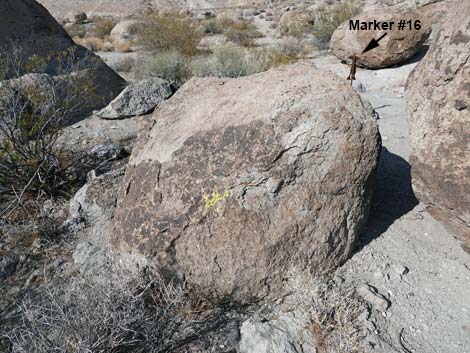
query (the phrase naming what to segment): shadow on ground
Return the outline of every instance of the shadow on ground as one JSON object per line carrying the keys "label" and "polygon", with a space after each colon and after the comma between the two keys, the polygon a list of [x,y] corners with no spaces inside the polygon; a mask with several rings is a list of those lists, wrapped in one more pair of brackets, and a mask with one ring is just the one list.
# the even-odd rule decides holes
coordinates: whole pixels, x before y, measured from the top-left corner
{"label": "shadow on ground", "polygon": [[404,62],[396,66],[398,67],[414,63],[416,63],[422,60],[427,53],[429,49],[429,45],[422,45],[420,49],[416,52],[417,53]]}
{"label": "shadow on ground", "polygon": [[416,198],[412,189],[411,182],[411,168],[408,162],[401,157],[390,152],[383,146],[377,171],[375,189],[369,218],[365,228],[360,237],[355,252],[359,251],[372,241],[380,236],[398,219],[413,209],[419,202]]}

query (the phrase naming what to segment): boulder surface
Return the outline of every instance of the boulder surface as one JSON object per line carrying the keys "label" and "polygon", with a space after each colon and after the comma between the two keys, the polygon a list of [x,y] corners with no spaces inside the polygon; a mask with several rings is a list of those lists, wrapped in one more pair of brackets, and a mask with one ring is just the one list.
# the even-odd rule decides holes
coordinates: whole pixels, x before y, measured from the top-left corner
{"label": "boulder surface", "polygon": [[406,86],[406,97],[410,128],[412,177],[414,190],[419,200],[425,203],[433,216],[451,228],[463,243],[463,248],[470,252],[470,2],[460,2],[453,5],[445,22],[430,50],[409,77]]}
{"label": "boulder surface", "polygon": [[[346,21],[336,29],[332,36],[330,43],[330,47],[336,57],[349,62],[352,55],[357,55],[357,64],[363,67],[373,69],[378,69],[387,67],[401,63],[412,57],[420,48],[429,36],[431,31],[429,21],[417,11],[410,11],[405,13],[394,13],[372,12],[360,15],[350,20],[353,21],[359,21],[360,24],[376,21],[385,22],[394,22],[392,29],[382,30],[374,30],[373,26],[371,30],[360,30],[350,29],[350,21]],[[378,47],[365,53],[361,54],[373,38],[378,39],[386,33],[386,36],[381,39]],[[408,23],[403,30],[398,29],[398,23],[402,20],[411,21],[411,30]],[[418,21],[419,29],[415,28],[416,21]]]}
{"label": "boulder surface", "polygon": [[171,96],[172,90],[170,83],[159,78],[149,78],[129,85],[106,107],[99,111],[96,115],[102,118],[109,119],[114,119],[123,118],[141,115],[151,112],[159,103]]}
{"label": "boulder surface", "polygon": [[161,104],[155,114],[155,125],[146,133],[141,135],[133,151],[119,195],[111,235],[111,247],[127,259],[134,257],[140,263],[144,259],[168,278],[183,278],[196,290],[206,297],[231,297],[236,300],[244,301],[282,293],[283,278],[291,268],[308,269],[314,274],[333,269],[347,260],[368,214],[374,174],[380,149],[380,135],[369,104],[364,102],[345,81],[333,74],[305,64],[296,64],[239,79],[193,78],[172,97]]}
{"label": "boulder surface", "polygon": [[105,106],[120,93],[124,86],[125,81],[98,57],[82,47],[76,45],[61,26],[42,5],[33,0],[2,0],[0,4],[0,49],[6,51],[10,50],[12,44],[20,49],[25,59],[34,56],[49,59],[45,74],[54,75],[63,74],[70,66],[71,62],[82,71],[93,67],[93,75],[90,76],[96,88],[96,93],[93,101],[81,110],[79,114],[85,114],[95,109],[99,109]]}

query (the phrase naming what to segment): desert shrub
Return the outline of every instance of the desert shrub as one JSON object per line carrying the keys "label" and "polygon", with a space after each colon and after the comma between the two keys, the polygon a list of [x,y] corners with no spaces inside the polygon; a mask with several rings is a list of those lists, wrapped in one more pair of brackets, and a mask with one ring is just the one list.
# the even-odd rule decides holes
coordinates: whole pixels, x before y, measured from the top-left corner
{"label": "desert shrub", "polygon": [[92,20],[94,24],[94,27],[93,32],[96,37],[103,39],[109,36],[112,30],[115,26],[118,23],[114,20],[109,18],[101,17],[94,17]]}
{"label": "desert shrub", "polygon": [[366,311],[365,304],[356,298],[352,289],[348,290],[340,287],[331,280],[326,280],[322,281],[317,281],[317,285],[313,287],[311,311],[311,330],[316,342],[317,347],[323,352],[328,353],[344,352],[359,353],[364,352],[363,341],[364,343],[365,333],[361,321]]}
{"label": "desert shrub", "polygon": [[86,31],[84,27],[80,24],[71,24],[67,26],[66,25],[65,29],[68,34],[71,38],[84,38],[86,34]]}
{"label": "desert shrub", "polygon": [[188,65],[188,59],[177,51],[175,50],[167,50],[153,55],[150,57],[145,59],[139,66],[137,70],[137,76],[141,78],[150,77],[159,77],[168,81],[176,87],[179,87],[191,77]]}
{"label": "desert shrub", "polygon": [[57,285],[41,290],[37,296],[26,299],[21,306],[21,319],[6,335],[13,353],[34,352],[41,353],[56,352],[164,352],[171,344],[171,335],[183,321],[178,313],[181,307],[186,305],[186,292],[180,287],[146,281],[131,274],[111,272],[92,277],[78,277],[71,279],[69,284]]}
{"label": "desert shrub", "polygon": [[[59,132],[65,120],[77,112],[82,104],[95,94],[93,82],[94,73],[93,60],[78,62],[72,50],[52,54],[46,58],[34,55],[27,59],[17,47],[0,50],[0,67],[3,67],[3,78],[9,78],[0,84],[0,218],[7,215],[26,199],[44,196],[63,196],[69,186],[67,182],[67,170],[74,163],[58,147]],[[25,72],[42,74],[51,62],[54,62],[58,76],[40,75],[23,76]]]}
{"label": "desert shrub", "polygon": [[255,25],[247,22],[231,22],[225,31],[225,35],[229,41],[242,46],[249,47],[254,46],[256,39],[261,38],[263,35],[257,30]]}
{"label": "desert shrub", "polygon": [[11,346],[12,353],[24,353],[29,352],[44,353],[48,352],[67,353],[73,352],[84,353],[98,353],[103,352],[114,353],[135,352],[156,353],[173,351],[200,336],[201,328],[208,329],[217,324],[216,310],[209,314],[201,315],[183,287],[158,281],[151,281],[142,276],[112,269],[105,269],[96,275],[69,279],[67,283],[54,285],[41,290],[36,296],[27,298],[21,305],[20,318],[5,335]]}
{"label": "desert shrub", "polygon": [[313,30],[314,35],[318,39],[320,47],[327,47],[333,33],[339,25],[360,13],[362,9],[362,2],[355,0],[348,0],[345,2],[332,5],[327,5],[319,9]]}
{"label": "desert shrub", "polygon": [[114,43],[114,48],[116,51],[125,53],[132,52],[132,46],[130,42],[123,41],[119,41],[116,43]]}
{"label": "desert shrub", "polygon": [[200,23],[201,29],[203,33],[208,35],[223,34],[231,27],[235,24],[234,20],[228,17],[224,16],[217,18],[211,18],[203,20]]}
{"label": "desert shrub", "polygon": [[284,56],[275,51],[266,49],[247,49],[236,47],[221,47],[214,50],[214,53],[208,57],[200,57],[193,60],[190,65],[192,75],[202,77],[206,76],[225,77],[229,77],[233,78],[250,75],[268,70],[272,67],[293,62],[293,59]]}
{"label": "desert shrub", "polygon": [[277,44],[276,51],[281,55],[291,58],[295,59],[304,57],[307,53],[307,49],[305,45],[298,38],[292,37],[285,37]]}
{"label": "desert shrub", "polygon": [[200,28],[195,21],[185,15],[170,12],[164,13],[149,13],[143,16],[136,25],[137,43],[154,52],[160,52],[164,51],[175,50],[186,56],[191,56],[198,53],[197,47],[202,37]]}

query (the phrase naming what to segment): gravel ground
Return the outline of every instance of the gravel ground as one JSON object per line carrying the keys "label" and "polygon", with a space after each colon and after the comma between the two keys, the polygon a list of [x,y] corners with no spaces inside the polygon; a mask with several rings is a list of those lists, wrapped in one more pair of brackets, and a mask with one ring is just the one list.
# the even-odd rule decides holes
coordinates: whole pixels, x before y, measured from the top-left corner
{"label": "gravel ground", "polygon": [[[372,352],[389,353],[393,352],[452,353],[470,353],[470,256],[462,250],[457,240],[441,225],[432,218],[414,196],[411,186],[410,167],[407,161],[410,149],[404,97],[404,86],[406,79],[417,63],[410,63],[400,67],[376,71],[358,70],[356,77],[365,90],[362,94],[369,100],[380,116],[379,123],[384,147],[379,167],[375,196],[369,222],[362,236],[358,251],[338,272],[346,285],[365,286],[375,292],[370,299],[377,308],[372,310],[367,324],[370,332],[369,341]],[[350,69],[331,56],[323,56],[314,60],[316,66],[332,70],[344,78]]]}

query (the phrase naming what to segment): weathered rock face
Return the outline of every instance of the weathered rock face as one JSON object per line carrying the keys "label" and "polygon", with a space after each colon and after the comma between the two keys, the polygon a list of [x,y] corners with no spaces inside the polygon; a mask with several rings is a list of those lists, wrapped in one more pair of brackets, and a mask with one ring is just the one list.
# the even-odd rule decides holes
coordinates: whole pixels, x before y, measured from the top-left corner
{"label": "weathered rock face", "polygon": [[[76,46],[72,40],[46,9],[33,0],[3,0],[0,4],[0,48],[7,51],[13,40],[15,46],[20,47],[23,55],[28,58],[34,55],[44,58],[51,56],[66,55],[73,59],[76,66],[83,70],[92,66],[96,69],[92,77],[93,81],[97,88],[95,98],[91,105],[87,106],[87,110],[80,113],[84,114],[103,107],[119,93],[124,86],[124,80],[112,70],[98,57],[89,52],[85,48]],[[52,75],[60,74],[58,60],[50,60],[46,73]],[[65,59],[61,62],[71,62]]]}
{"label": "weathered rock face", "polygon": [[96,114],[100,117],[108,119],[114,119],[123,118],[141,115],[151,112],[159,103],[171,96],[172,90],[170,83],[159,78],[149,78],[129,85],[106,107],[104,108]]}
{"label": "weathered rock face", "polygon": [[114,27],[110,33],[110,38],[111,42],[115,45],[122,45],[126,44],[130,46],[132,45],[132,40],[136,33],[136,20],[125,20],[120,22]]}
{"label": "weathered rock face", "polygon": [[414,191],[419,199],[426,204],[433,215],[454,230],[458,238],[462,240],[465,249],[470,253],[470,76],[470,2],[461,2],[453,5],[445,24],[425,57],[410,75],[406,87],[406,96],[409,119],[412,150],[410,158]]}
{"label": "weathered rock face", "polygon": [[115,252],[144,256],[167,276],[178,275],[206,296],[229,296],[243,301],[269,294],[279,294],[284,274],[292,267],[307,268],[316,273],[334,268],[346,260],[367,217],[373,178],[380,147],[379,134],[370,106],[363,101],[346,82],[329,72],[319,70],[310,65],[297,64],[240,79],[196,78],[189,81],[171,98],[160,105],[155,114],[155,126],[136,143],[118,199],[111,239]]}
{"label": "weathered rock face", "polygon": [[[358,55],[357,60],[358,65],[366,68],[375,69],[383,68],[404,62],[415,54],[430,35],[430,27],[428,20],[415,11],[396,13],[373,12],[361,15],[352,19],[354,21],[358,20],[362,23],[376,20],[382,22],[395,22],[391,30],[350,30],[350,23],[347,21],[338,27],[333,34],[330,42],[330,46],[335,56],[343,60],[350,61],[350,57],[355,54]],[[363,54],[361,54],[367,46],[373,37],[377,39],[387,32],[387,34],[380,42],[380,46]],[[398,30],[398,24],[400,20],[411,21],[413,29]],[[414,25],[416,20],[420,21],[420,30],[415,30]]]}

